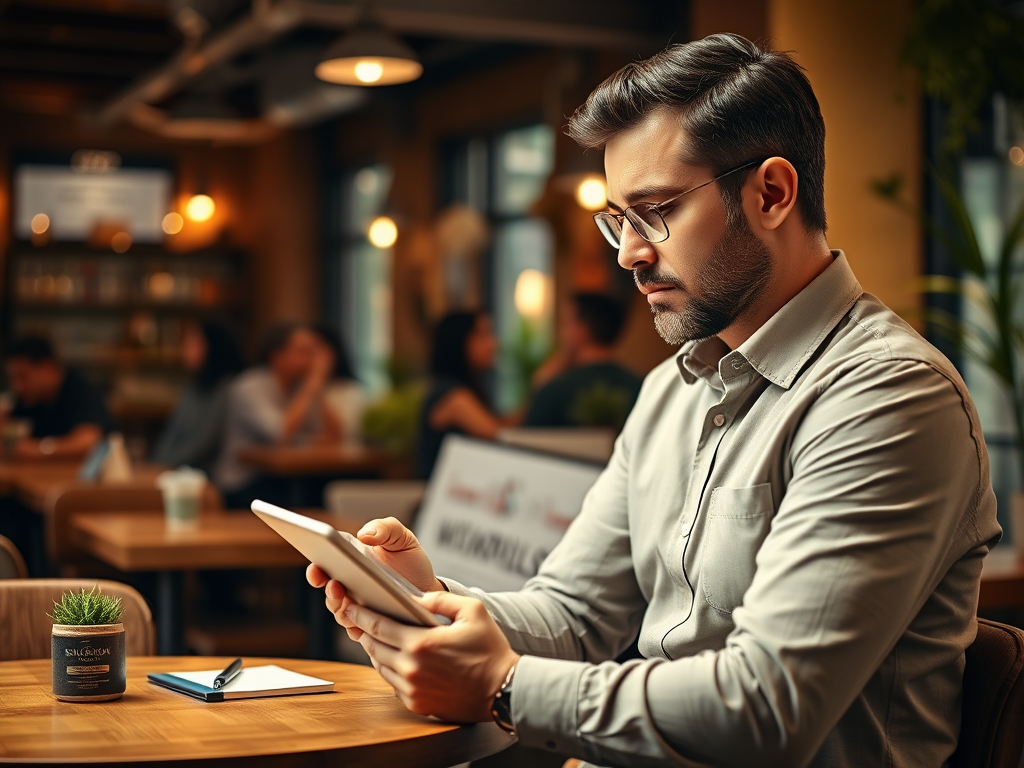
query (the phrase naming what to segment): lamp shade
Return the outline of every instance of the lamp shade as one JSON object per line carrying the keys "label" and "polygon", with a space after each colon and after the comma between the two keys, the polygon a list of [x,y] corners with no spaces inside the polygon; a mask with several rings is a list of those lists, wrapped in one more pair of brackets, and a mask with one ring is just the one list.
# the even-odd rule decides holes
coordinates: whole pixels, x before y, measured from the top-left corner
{"label": "lamp shade", "polygon": [[366,25],[358,27],[331,46],[315,69],[316,77],[328,82],[348,85],[369,86],[391,85],[408,82],[417,79],[424,71],[411,48],[380,27]]}

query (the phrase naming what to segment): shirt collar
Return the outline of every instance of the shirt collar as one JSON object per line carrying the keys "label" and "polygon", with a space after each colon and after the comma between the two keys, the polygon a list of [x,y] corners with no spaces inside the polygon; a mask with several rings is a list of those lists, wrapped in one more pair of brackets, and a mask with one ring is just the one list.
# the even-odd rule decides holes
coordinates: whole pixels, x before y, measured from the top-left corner
{"label": "shirt collar", "polygon": [[[799,293],[780,309],[736,350],[765,378],[777,385],[788,389],[812,354],[863,293],[862,289],[841,250],[832,250],[833,262]],[[693,384],[698,377],[713,384],[719,362],[728,352],[728,348],[716,337],[685,343],[676,358],[680,374],[687,384]]]}

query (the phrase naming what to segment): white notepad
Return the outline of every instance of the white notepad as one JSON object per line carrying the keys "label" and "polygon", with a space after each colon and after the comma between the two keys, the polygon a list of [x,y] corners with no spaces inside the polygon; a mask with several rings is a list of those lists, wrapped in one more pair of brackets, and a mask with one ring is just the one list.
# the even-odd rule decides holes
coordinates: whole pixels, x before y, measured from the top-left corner
{"label": "white notepad", "polygon": [[214,688],[215,678],[224,670],[215,670],[149,674],[148,678],[151,683],[207,701],[211,701],[325,692],[334,691],[334,682],[291,671],[274,665],[246,667],[230,682],[218,690]]}

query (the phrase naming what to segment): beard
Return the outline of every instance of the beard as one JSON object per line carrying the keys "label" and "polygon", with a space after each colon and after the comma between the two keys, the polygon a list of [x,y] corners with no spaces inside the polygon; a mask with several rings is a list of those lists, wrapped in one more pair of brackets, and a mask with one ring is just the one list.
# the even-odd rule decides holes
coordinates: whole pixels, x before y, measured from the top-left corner
{"label": "beard", "polygon": [[767,247],[753,235],[746,220],[742,219],[735,225],[731,225],[697,273],[694,290],[688,292],[679,279],[658,273],[651,267],[634,268],[634,279],[638,287],[649,284],[670,285],[688,294],[685,305],[679,310],[657,302],[651,305],[656,330],[667,343],[677,345],[714,336],[727,328],[762,296],[770,281],[772,270],[771,254]]}

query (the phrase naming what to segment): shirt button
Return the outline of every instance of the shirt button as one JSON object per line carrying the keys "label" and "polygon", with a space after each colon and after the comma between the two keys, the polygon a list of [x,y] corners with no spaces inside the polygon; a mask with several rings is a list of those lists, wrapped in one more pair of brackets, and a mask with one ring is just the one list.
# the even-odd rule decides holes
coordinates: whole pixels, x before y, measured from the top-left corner
{"label": "shirt button", "polygon": [[726,420],[723,414],[719,413],[714,416],[713,422],[716,427],[719,427],[723,426]]}
{"label": "shirt button", "polygon": [[742,360],[733,360],[731,364],[733,370],[738,371],[742,370],[746,367],[746,363]]}

